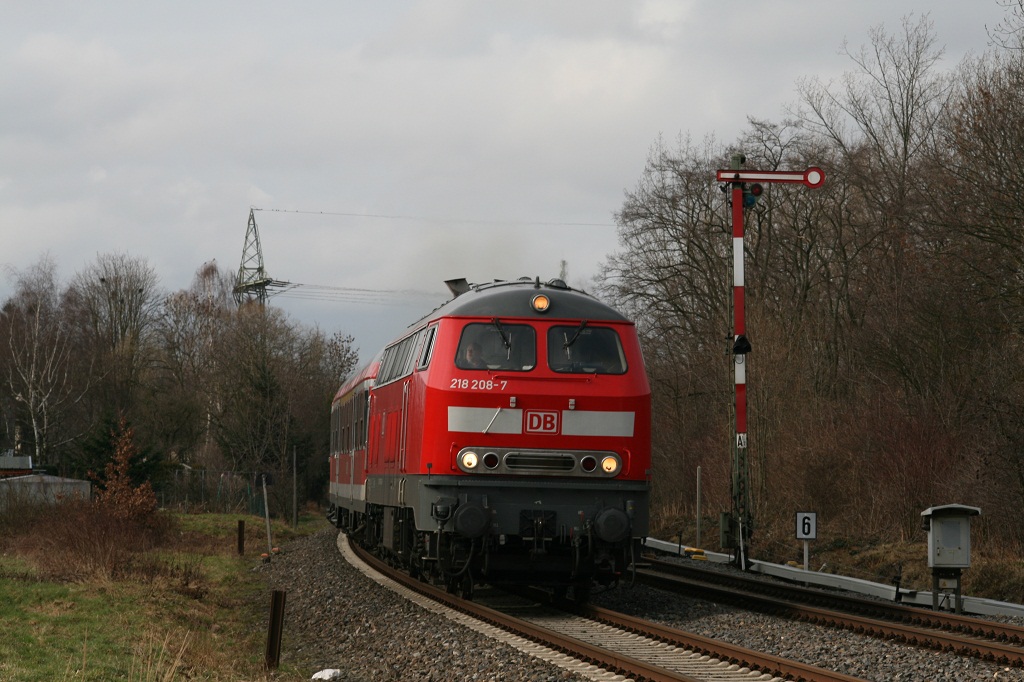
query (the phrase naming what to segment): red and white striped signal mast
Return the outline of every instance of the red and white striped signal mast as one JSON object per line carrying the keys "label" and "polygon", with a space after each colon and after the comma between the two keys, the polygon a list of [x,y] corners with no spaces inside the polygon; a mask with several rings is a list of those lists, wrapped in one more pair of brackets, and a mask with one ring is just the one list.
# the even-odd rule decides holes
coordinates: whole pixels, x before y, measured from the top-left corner
{"label": "red and white striped signal mast", "polygon": [[735,377],[735,439],[732,451],[732,511],[721,515],[721,537],[723,547],[739,550],[735,558],[742,569],[746,569],[746,549],[752,532],[753,514],[750,496],[750,482],[748,450],[746,383],[746,355],[752,350],[745,327],[744,274],[744,209],[754,206],[763,191],[762,183],[802,184],[812,189],[822,186],[826,176],[820,168],[810,167],[803,171],[753,171],[741,170],[746,158],[741,154],[733,154],[731,161],[732,169],[716,171],[716,181],[731,184],[731,210],[733,233],[733,292],[734,328],[732,337]]}

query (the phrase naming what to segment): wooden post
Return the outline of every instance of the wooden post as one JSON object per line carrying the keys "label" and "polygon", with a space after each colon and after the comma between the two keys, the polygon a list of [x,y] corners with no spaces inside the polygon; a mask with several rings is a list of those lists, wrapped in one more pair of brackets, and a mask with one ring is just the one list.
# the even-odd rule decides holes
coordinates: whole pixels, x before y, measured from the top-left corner
{"label": "wooden post", "polygon": [[286,591],[275,590],[272,594],[271,606],[265,660],[267,669],[276,669],[280,662],[281,644],[283,633],[284,614],[286,599]]}
{"label": "wooden post", "polygon": [[701,535],[702,514],[701,491],[701,467],[698,465],[696,475],[696,505],[697,509],[696,520],[696,542],[695,546],[699,549],[703,547]]}
{"label": "wooden post", "polygon": [[266,527],[268,547],[267,560],[269,561],[272,554],[272,546],[271,523],[269,513],[267,490],[266,473],[261,476],[262,480],[262,487],[264,504]]}

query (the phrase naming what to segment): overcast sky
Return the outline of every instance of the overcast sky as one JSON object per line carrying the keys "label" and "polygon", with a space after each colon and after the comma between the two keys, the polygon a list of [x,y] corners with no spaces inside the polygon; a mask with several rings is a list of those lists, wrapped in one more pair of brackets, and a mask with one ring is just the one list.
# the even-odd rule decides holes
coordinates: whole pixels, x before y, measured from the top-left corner
{"label": "overcast sky", "polygon": [[[442,280],[463,277],[474,282],[530,276],[552,278],[566,260],[571,284],[587,288],[605,258],[618,247],[613,215],[640,178],[649,149],[660,135],[672,143],[679,134],[731,142],[743,131],[748,116],[778,121],[795,98],[799,77],[835,78],[854,67],[839,47],[866,45],[872,25],[898,32],[902,17],[928,10],[950,70],[967,54],[985,52],[990,30],[1006,15],[998,0],[902,0],[714,2],[707,0],[478,0],[293,2],[48,2],[3,2],[0,47],[0,265],[23,270],[49,251],[66,281],[101,254],[119,252],[146,259],[168,292],[188,287],[197,268],[211,259],[234,272],[240,265],[250,207],[264,209],[255,213],[268,275],[297,284],[381,291],[382,306],[339,300],[271,299],[298,321],[352,334],[365,357],[447,296]],[[0,300],[11,294],[10,280],[0,276]]]}

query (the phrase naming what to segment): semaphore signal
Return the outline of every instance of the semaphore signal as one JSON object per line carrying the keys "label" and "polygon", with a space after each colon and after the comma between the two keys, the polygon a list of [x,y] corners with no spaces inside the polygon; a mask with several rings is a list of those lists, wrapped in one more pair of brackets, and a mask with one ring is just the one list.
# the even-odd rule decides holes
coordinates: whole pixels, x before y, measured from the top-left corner
{"label": "semaphore signal", "polygon": [[752,532],[753,514],[749,488],[750,484],[748,449],[746,383],[746,356],[752,349],[745,327],[744,270],[744,210],[755,205],[763,190],[762,184],[779,183],[802,184],[811,189],[821,187],[825,180],[825,172],[817,167],[810,167],[802,171],[754,171],[741,169],[746,160],[743,154],[733,154],[731,168],[715,172],[717,181],[731,184],[731,212],[733,232],[733,295],[734,327],[731,341],[734,360],[735,412],[735,438],[732,448],[732,511],[721,516],[721,537],[723,547],[740,550],[735,558],[741,568],[746,568],[746,547]]}
{"label": "semaphore signal", "polygon": [[741,182],[776,183],[796,183],[803,184],[812,189],[818,188],[824,184],[825,176],[824,171],[817,167],[810,167],[803,171],[745,171],[734,169],[716,171],[716,179],[720,182]]}

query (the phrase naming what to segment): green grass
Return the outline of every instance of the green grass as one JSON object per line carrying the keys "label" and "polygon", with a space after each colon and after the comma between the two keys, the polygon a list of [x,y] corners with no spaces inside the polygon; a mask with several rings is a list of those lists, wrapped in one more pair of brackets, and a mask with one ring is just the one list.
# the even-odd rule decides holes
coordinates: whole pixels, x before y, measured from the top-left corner
{"label": "green grass", "polygon": [[[175,517],[183,534],[195,534],[208,540],[220,542],[224,550],[237,552],[237,530],[239,521],[244,522],[244,552],[258,556],[267,551],[267,535],[264,517],[242,514],[182,514]],[[308,535],[324,527],[325,521],[321,515],[304,514],[299,517],[298,528],[293,528],[290,524],[277,519],[271,519],[271,537],[274,546]]]}
{"label": "green grass", "polygon": [[[60,545],[38,543],[38,533],[47,533],[47,525],[26,528],[22,536],[5,536],[0,557],[0,620],[4,636],[0,637],[0,679],[29,682],[125,680],[136,681],[206,680],[218,681],[308,679],[308,671],[297,671],[285,664],[271,676],[263,667],[269,594],[260,574],[252,570],[266,550],[266,528],[262,517],[228,514],[173,515],[156,548],[131,553],[117,571],[91,575],[84,569],[76,575],[76,562],[91,569],[95,562],[81,558],[81,546],[60,557]],[[326,522],[314,515],[304,516],[297,530],[275,520],[272,529],[275,546],[323,528]],[[237,521],[245,520],[245,555],[237,555]],[[54,514],[47,523],[59,525],[74,514]],[[61,565],[58,578],[51,577],[53,565]]]}
{"label": "green grass", "polygon": [[145,632],[149,627],[138,607],[138,590],[122,589],[117,586],[66,585],[43,582],[3,579],[0,583],[0,618],[4,623],[4,637],[0,639],[0,679],[49,681],[67,678],[85,680],[108,680],[127,675],[124,665],[132,661],[132,638],[124,635],[131,632]]}

